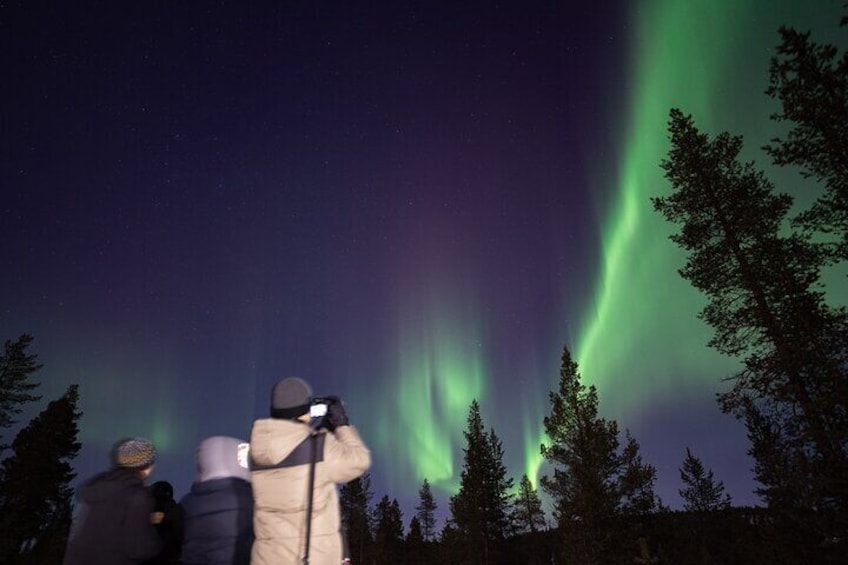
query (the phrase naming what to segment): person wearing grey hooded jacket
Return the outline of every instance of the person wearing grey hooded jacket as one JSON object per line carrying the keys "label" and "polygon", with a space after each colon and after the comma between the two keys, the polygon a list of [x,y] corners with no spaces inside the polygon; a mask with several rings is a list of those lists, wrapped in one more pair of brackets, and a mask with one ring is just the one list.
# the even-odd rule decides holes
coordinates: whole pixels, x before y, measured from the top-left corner
{"label": "person wearing grey hooded jacket", "polygon": [[253,498],[248,467],[248,445],[245,441],[225,436],[212,436],[201,441],[196,450],[197,475],[189,493],[180,500],[184,513],[184,533],[182,549],[182,564],[187,565],[249,565],[253,539]]}
{"label": "person wearing grey hooded jacket", "polygon": [[337,484],[348,482],[362,475],[371,465],[370,452],[354,427],[350,425],[342,403],[337,399],[329,405],[324,424],[319,431],[310,426],[311,387],[300,378],[287,378],[277,383],[272,390],[271,418],[256,420],[253,425],[250,442],[251,471],[255,502],[254,527],[256,537],[252,552],[252,565],[298,564],[303,562],[306,550],[311,565],[339,565],[343,558],[343,540]]}

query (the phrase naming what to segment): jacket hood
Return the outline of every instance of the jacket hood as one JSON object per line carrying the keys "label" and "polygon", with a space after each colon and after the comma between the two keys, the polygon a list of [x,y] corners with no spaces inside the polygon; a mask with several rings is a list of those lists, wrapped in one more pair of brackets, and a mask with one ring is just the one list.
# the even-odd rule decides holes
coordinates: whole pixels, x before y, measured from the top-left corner
{"label": "jacket hood", "polygon": [[250,449],[250,462],[263,466],[272,466],[281,462],[297,447],[311,435],[311,429],[307,424],[290,420],[272,419],[261,419],[254,422],[251,434]]}
{"label": "jacket hood", "polygon": [[128,488],[137,487],[144,488],[144,481],[139,475],[137,470],[121,468],[117,468],[97,475],[82,485],[79,490],[79,496],[82,501],[87,502],[94,502],[101,501],[125,492]]}
{"label": "jacket hood", "polygon": [[246,480],[250,480],[250,473],[248,467],[248,454],[249,446],[246,441],[226,436],[212,436],[201,441],[196,450],[197,475],[194,481],[199,482],[231,477]]}

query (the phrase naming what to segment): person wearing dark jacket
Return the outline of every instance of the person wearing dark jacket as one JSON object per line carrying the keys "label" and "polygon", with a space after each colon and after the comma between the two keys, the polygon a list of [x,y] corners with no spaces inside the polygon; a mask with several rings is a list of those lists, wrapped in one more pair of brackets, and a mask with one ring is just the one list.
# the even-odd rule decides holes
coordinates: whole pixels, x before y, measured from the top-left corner
{"label": "person wearing dark jacket", "polygon": [[77,507],[69,535],[64,562],[65,565],[130,565],[139,563],[156,555],[161,550],[161,542],[153,524],[154,500],[143,482],[152,473],[156,454],[153,444],[148,440],[141,438],[129,438],[116,443],[112,450],[112,468],[89,479],[78,490]]}
{"label": "person wearing dark jacket", "polygon": [[189,493],[181,499],[180,504],[183,509],[184,527],[184,537],[182,551],[182,564],[187,565],[246,565],[250,563],[251,549],[253,542],[253,498],[248,467],[248,442],[226,436],[212,436],[199,443],[196,454],[197,475]]}
{"label": "person wearing dark jacket", "polygon": [[180,563],[180,555],[183,533],[183,518],[181,506],[173,498],[173,486],[168,481],[160,480],[152,484],[149,489],[154,499],[154,526],[163,543],[163,547],[157,556],[144,562],[144,565],[175,565]]}

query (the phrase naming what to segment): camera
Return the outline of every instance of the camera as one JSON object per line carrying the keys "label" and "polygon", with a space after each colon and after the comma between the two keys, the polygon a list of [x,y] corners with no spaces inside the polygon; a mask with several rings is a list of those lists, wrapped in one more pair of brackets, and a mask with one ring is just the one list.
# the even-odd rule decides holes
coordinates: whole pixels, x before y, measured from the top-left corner
{"label": "camera", "polygon": [[317,430],[327,428],[327,419],[330,406],[338,401],[338,398],[334,396],[328,396],[324,397],[315,397],[311,400],[310,411],[310,415],[312,422],[312,427]]}
{"label": "camera", "polygon": [[327,414],[329,405],[331,404],[331,399],[326,397],[317,397],[312,399],[310,409],[310,417],[314,419],[317,418],[323,418]]}

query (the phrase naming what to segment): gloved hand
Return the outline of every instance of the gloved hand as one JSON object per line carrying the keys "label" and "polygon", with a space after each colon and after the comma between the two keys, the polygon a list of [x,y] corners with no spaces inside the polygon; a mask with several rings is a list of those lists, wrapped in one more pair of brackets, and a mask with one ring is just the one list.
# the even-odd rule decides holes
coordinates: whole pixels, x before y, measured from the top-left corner
{"label": "gloved hand", "polygon": [[332,396],[334,397],[328,397],[331,401],[328,406],[328,409],[326,417],[326,426],[328,430],[333,431],[338,427],[349,425],[349,421],[342,402],[338,397]]}

